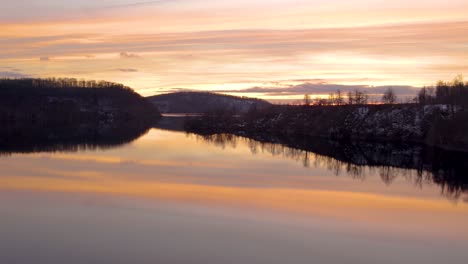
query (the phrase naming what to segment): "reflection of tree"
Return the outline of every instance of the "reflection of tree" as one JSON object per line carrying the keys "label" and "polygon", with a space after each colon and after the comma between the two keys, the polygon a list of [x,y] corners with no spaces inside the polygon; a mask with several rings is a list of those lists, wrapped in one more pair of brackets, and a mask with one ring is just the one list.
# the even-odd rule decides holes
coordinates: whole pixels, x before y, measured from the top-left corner
{"label": "reflection of tree", "polygon": [[303,166],[308,168],[310,165],[309,153],[308,152],[304,152],[306,153],[303,156]]}
{"label": "reflection of tree", "polygon": [[60,127],[26,126],[0,126],[0,155],[9,155],[13,153],[55,152],[75,152],[83,150],[89,150],[106,149],[129,143],[141,136],[149,130],[149,126],[128,122],[116,124],[112,126],[99,124],[76,125]]}
{"label": "reflection of tree", "polygon": [[209,135],[201,136],[201,138],[205,141],[211,142],[212,143],[216,146],[220,147],[223,149],[225,149],[227,145],[233,148],[236,148],[237,144],[237,137],[231,134],[212,134],[214,135]]}
{"label": "reflection of tree", "polygon": [[254,153],[254,155],[258,153],[258,149],[257,147],[258,145],[256,141],[248,141],[248,145],[250,150],[253,155]]}
{"label": "reflection of tree", "polygon": [[397,175],[396,173],[393,173],[393,171],[392,167],[386,166],[382,166],[380,169],[380,173],[379,173],[382,180],[382,181],[388,185],[389,185],[396,179]]}
{"label": "reflection of tree", "polygon": [[406,146],[387,144],[381,144],[361,143],[357,144],[318,140],[307,141],[291,138],[283,139],[275,138],[267,139],[263,137],[255,139],[224,134],[218,134],[207,136],[200,136],[204,140],[212,143],[223,148],[228,145],[235,147],[240,140],[249,147],[251,153],[255,155],[260,152],[269,153],[273,156],[279,156],[301,162],[304,167],[325,168],[338,176],[344,173],[354,178],[364,180],[367,174],[378,174],[386,185],[391,185],[399,176],[416,185],[421,187],[425,184],[436,184],[440,186],[442,194],[450,199],[459,200],[462,195],[468,194],[468,178],[466,174],[468,170],[468,154],[451,152],[435,149],[427,149],[420,146]]}

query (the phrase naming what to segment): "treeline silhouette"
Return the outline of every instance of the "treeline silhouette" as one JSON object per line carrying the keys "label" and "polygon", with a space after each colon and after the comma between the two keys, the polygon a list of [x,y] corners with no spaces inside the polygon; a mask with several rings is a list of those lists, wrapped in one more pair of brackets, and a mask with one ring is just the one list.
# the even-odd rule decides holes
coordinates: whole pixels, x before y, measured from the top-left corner
{"label": "treeline silhouette", "polygon": [[159,117],[158,111],[151,103],[128,87],[121,84],[103,81],[88,81],[69,78],[51,78],[47,79],[0,79],[0,123],[23,123],[65,125],[77,123],[88,123],[105,122],[109,124],[120,122],[146,123],[153,122]]}
{"label": "treeline silhouette", "polygon": [[[69,94],[73,93],[75,95],[81,93],[89,93],[89,91],[82,90],[82,88],[97,89],[102,89],[104,88],[123,91],[124,90],[130,93],[137,95],[132,89],[121,84],[107,81],[84,80],[80,80],[73,78],[50,78],[36,79],[32,78],[18,79],[10,79],[6,78],[4,79],[0,79],[0,84],[3,90],[8,90],[15,93],[22,92],[27,92],[31,94],[36,94],[40,93],[44,94],[48,94],[52,93],[57,94]],[[58,87],[61,90],[57,90]]]}
{"label": "treeline silhouette", "polygon": [[418,94],[416,101],[425,108],[428,106],[441,105],[447,108],[448,113],[433,120],[433,124],[430,130],[428,130],[428,137],[432,141],[437,141],[440,145],[449,144],[466,147],[468,140],[468,82],[463,82],[463,75],[459,75],[450,82],[439,81],[435,86],[423,87]]}
{"label": "treeline silhouette", "polygon": [[[354,105],[364,105],[368,104],[369,100],[369,95],[364,91],[357,89],[353,91],[350,91],[346,94],[340,90],[330,93],[327,98],[311,99],[311,97],[308,93],[304,95],[304,106],[331,106]],[[388,101],[387,97],[387,93],[392,94],[395,98],[392,97],[392,101],[387,102],[392,104],[396,100],[396,96],[395,96],[393,91],[390,87],[389,89],[383,97],[385,102]]]}
{"label": "treeline silhouette", "polygon": [[[398,104],[396,103],[403,104],[418,103],[423,105],[434,104],[444,104],[450,106],[455,110],[456,106],[465,108],[468,107],[468,82],[464,82],[462,75],[458,75],[451,81],[438,81],[436,85],[423,87],[414,98],[406,98],[406,100],[398,101],[398,95],[392,87],[388,87],[383,93],[380,101],[375,101],[371,104]],[[308,106],[330,106],[353,105],[365,105],[369,104],[369,96],[367,92],[359,89],[345,93],[338,89],[336,92],[332,92],[325,98],[312,99],[310,94],[304,94],[303,105]]]}
{"label": "treeline silhouette", "polygon": [[262,152],[266,152],[276,156],[292,159],[302,163],[306,167],[325,168],[331,171],[336,175],[346,175],[363,180],[370,174],[379,175],[384,183],[390,185],[397,177],[403,177],[417,186],[422,186],[426,183],[440,186],[442,195],[456,202],[462,198],[466,199],[468,194],[468,179],[466,175],[468,168],[468,153],[449,151],[441,149],[427,147],[420,145],[396,144],[387,143],[383,144],[355,142],[346,142],[288,137],[283,138],[259,136],[255,138],[247,137],[241,137],[230,134],[195,135],[200,138],[222,148],[230,147],[235,148],[241,141],[248,145],[253,155]]}
{"label": "treeline silhouette", "polygon": [[423,87],[418,94],[417,101],[421,104],[427,105],[428,104],[445,104],[451,106],[454,111],[456,106],[466,108],[468,107],[468,82],[463,82],[463,76],[459,75],[451,82],[439,81],[435,86]]}

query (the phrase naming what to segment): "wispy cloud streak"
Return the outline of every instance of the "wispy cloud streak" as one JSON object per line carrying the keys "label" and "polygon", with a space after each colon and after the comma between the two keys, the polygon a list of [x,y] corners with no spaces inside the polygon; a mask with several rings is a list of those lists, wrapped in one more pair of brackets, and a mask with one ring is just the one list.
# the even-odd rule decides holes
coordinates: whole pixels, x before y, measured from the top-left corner
{"label": "wispy cloud streak", "polygon": [[[85,17],[51,19],[40,22],[0,23],[0,64],[13,66],[36,76],[71,76],[79,78],[91,78],[122,82],[146,93],[155,93],[177,87],[195,89],[225,91],[258,88],[287,88],[291,94],[300,85],[318,85],[317,79],[323,80],[322,87],[314,86],[315,91],[324,92],[329,90],[328,84],[351,85],[368,84],[370,89],[391,84],[413,86],[429,85],[440,79],[447,79],[459,73],[468,74],[468,34],[468,19],[459,17],[459,13],[468,9],[468,5],[458,0],[445,1],[433,0],[422,8],[416,3],[407,4],[414,9],[409,10],[403,1],[385,3],[383,8],[370,0],[349,2],[336,0],[338,11],[332,10],[325,2],[319,1],[313,6],[306,0],[293,1],[241,0],[235,2],[182,0],[178,1],[135,1],[127,0],[95,2],[87,0],[74,8],[90,8]],[[288,91],[257,91],[268,94],[287,95]],[[124,72],[136,72],[129,69],[138,69],[138,74],[118,74]],[[109,9],[111,13],[101,12],[100,8]],[[254,11],[254,7],[265,7]],[[72,15],[68,10],[64,15]]]}
{"label": "wispy cloud streak", "polygon": [[336,92],[338,90],[345,93],[357,90],[368,92],[368,93],[378,95],[383,94],[385,90],[391,87],[398,95],[410,96],[414,96],[419,89],[419,87],[395,85],[374,86],[364,85],[347,85],[333,84],[311,83],[303,83],[298,85],[290,85],[282,87],[255,87],[238,90],[224,90],[216,91],[223,93],[228,92],[233,93],[256,94],[261,94],[275,96],[281,96],[302,95],[306,94],[317,95],[322,95]]}
{"label": "wispy cloud streak", "polygon": [[[259,57],[264,56],[288,56],[300,54],[322,54],[328,52],[355,52],[383,56],[397,56],[402,57],[413,56],[465,56],[467,49],[468,35],[464,34],[468,31],[468,22],[433,23],[349,28],[337,28],[301,30],[238,30],[208,31],[188,33],[134,34],[100,36],[90,35],[68,35],[48,37],[9,38],[1,41],[0,46],[4,52],[0,52],[0,57],[7,58],[27,57],[40,52],[47,51],[54,55],[74,55],[84,53],[99,53],[114,52],[119,49],[127,49],[140,52],[151,52],[155,53],[170,52],[213,52],[222,51],[226,53],[236,53]],[[120,58],[134,58],[139,57],[137,53],[120,52]]]}

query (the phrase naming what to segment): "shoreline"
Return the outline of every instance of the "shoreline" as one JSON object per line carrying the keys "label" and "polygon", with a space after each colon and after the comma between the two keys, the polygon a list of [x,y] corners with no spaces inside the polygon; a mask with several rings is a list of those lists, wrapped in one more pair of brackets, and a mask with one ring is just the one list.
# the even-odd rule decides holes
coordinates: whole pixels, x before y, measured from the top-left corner
{"label": "shoreline", "polygon": [[201,117],[187,119],[185,126],[186,131],[204,134],[229,133],[241,136],[254,137],[291,137],[316,138],[346,142],[364,142],[410,144],[418,144],[453,151],[468,152],[468,130],[464,124],[468,124],[468,114],[462,110],[454,114],[444,105],[431,105],[405,104],[403,105],[357,105],[335,106],[276,106],[266,110],[248,113],[237,117],[230,116],[228,112],[222,111],[207,113]]}

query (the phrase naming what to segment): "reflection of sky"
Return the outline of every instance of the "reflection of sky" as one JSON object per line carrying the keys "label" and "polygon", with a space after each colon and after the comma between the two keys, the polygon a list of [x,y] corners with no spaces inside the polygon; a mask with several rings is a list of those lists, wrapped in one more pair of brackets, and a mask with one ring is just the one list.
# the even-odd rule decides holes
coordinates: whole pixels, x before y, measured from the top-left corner
{"label": "reflection of sky", "polygon": [[[146,95],[170,91],[174,88],[213,90],[236,90],[254,87],[283,88],[295,85],[320,83],[354,85],[409,85],[418,86],[434,84],[438,79],[450,80],[457,74],[466,74],[467,35],[467,1],[457,0],[380,1],[374,0],[348,1],[339,0],[325,1],[301,0],[297,1],[277,0],[227,1],[207,0],[143,1],[120,0],[96,1],[52,1],[21,0],[3,2],[0,17],[0,76],[64,76],[115,81],[131,86]],[[248,94],[273,99],[285,97],[297,99],[301,96],[297,92],[291,95],[275,95],[268,93]]]}
{"label": "reflection of sky", "polygon": [[[289,256],[301,263],[310,263],[303,260],[313,257],[333,263],[350,258],[355,261],[374,260],[380,257],[379,263],[398,263],[410,261],[414,263],[439,263],[443,258],[451,263],[461,263],[466,254],[462,246],[468,242],[467,222],[468,218],[468,205],[462,202],[455,204],[440,195],[440,187],[428,184],[418,187],[408,180],[399,177],[389,186],[385,185],[376,173],[368,172],[366,180],[354,179],[344,174],[337,177],[325,167],[304,168],[301,162],[260,151],[254,155],[245,141],[238,141],[236,146],[219,147],[182,133],[154,130],[128,146],[99,152],[23,154],[0,158],[0,213],[2,217],[0,233],[10,235],[0,237],[0,261],[3,257],[1,249],[12,248],[6,256],[14,257],[19,249],[31,251],[31,256],[41,254],[40,249],[52,245],[57,248],[57,259],[68,254],[75,246],[94,260],[103,258],[125,264],[125,255],[139,253],[138,258],[145,260],[186,261],[191,258],[196,261],[220,260],[224,257],[241,261],[257,259],[260,263],[280,263]],[[102,242],[101,250],[91,250]],[[35,243],[45,243],[39,249]],[[399,252],[393,259],[394,250]],[[122,238],[129,240],[129,246]]]}
{"label": "reflection of sky", "polygon": [[[310,169],[302,168],[302,161],[270,154],[271,150],[279,153],[280,150],[262,149],[260,145],[256,147],[256,154],[252,156],[252,147],[246,140],[237,140],[235,144],[227,142],[224,147],[215,145],[195,136],[158,130],[151,130],[148,134],[125,147],[94,152],[64,153],[47,154],[47,153],[16,155],[10,158],[6,157],[2,159],[3,176],[12,175],[17,175],[58,178],[67,180],[96,179],[114,177],[123,181],[153,181],[173,183],[217,185],[224,186],[269,187],[282,187],[347,191],[384,193],[398,196],[403,195],[429,197],[433,199],[445,199],[439,195],[439,187],[423,182],[423,189],[412,185],[412,181],[399,177],[392,183],[392,187],[388,188],[380,179],[378,171],[367,172],[368,176],[365,181],[351,178],[343,171],[338,178],[328,168],[329,164],[318,157],[310,156]],[[25,167],[21,164],[31,164]]]}
{"label": "reflection of sky", "polygon": [[[17,181],[23,177],[27,177],[27,182],[49,180],[55,180],[72,184],[82,183],[87,184],[109,180],[142,184],[152,182],[172,184],[233,187],[272,188],[315,189],[327,191],[341,191],[413,197],[447,200],[441,196],[439,187],[423,181],[421,187],[417,186],[413,179],[402,176],[396,178],[388,188],[380,178],[378,170],[365,171],[366,179],[353,179],[343,171],[338,177],[329,169],[330,163],[320,159],[321,156],[310,156],[310,168],[302,168],[302,161],[271,154],[271,151],[280,151],[256,146],[256,155],[252,155],[252,146],[245,140],[237,140],[235,144],[227,142],[225,146],[217,146],[191,135],[160,130],[153,130],[148,134],[125,147],[94,152],[60,153],[50,154],[46,153],[13,155],[13,157],[4,157],[0,160],[3,169],[2,180],[11,179]],[[16,177],[6,177],[12,174]]]}

